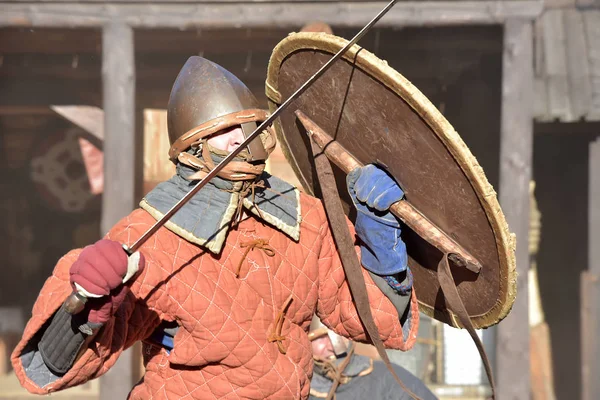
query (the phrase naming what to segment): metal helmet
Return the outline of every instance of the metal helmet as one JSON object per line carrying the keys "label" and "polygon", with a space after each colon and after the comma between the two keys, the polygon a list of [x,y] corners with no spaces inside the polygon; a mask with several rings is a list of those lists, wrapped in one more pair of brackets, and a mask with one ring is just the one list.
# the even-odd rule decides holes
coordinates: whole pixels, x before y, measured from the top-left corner
{"label": "metal helmet", "polygon": [[[167,109],[168,131],[171,146],[168,157],[175,163],[179,154],[185,151],[202,139],[222,130],[233,126],[240,125],[246,138],[257,128],[257,122],[263,122],[268,116],[267,112],[260,109],[256,98],[246,86],[234,75],[222,67],[204,58],[197,56],[193,56],[188,59],[175,80],[170,96]],[[259,138],[250,143],[248,149],[253,160],[265,160],[268,154]]]}

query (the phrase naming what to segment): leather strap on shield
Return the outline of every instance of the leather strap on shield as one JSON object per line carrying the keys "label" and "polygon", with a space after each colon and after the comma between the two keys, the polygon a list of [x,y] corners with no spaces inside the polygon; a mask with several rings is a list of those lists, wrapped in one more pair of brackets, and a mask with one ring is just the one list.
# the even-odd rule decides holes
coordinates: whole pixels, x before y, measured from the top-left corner
{"label": "leather strap on shield", "polygon": [[460,297],[450,269],[448,259],[450,254],[444,254],[438,265],[437,271],[438,279],[441,288],[446,302],[447,308],[453,312],[458,318],[463,326],[468,332],[472,338],[479,352],[481,358],[483,362],[492,392],[491,399],[495,398],[495,385],[491,367],[486,352],[480,339],[476,332],[463,302]]}
{"label": "leather strap on shield", "polygon": [[[330,162],[317,145],[311,140],[312,150],[320,188],[322,193],[323,200],[333,236],[340,253],[342,264],[352,293],[359,317],[364,326],[367,333],[385,364],[404,391],[415,400],[420,399],[406,387],[393,369],[382,342],[371,312],[367,291],[362,272],[362,268],[354,250],[353,241],[348,231],[344,213]],[[485,368],[492,392],[491,398],[495,399],[495,385],[489,360],[482,343],[473,325],[459,294],[451,272],[448,259],[452,254],[445,254],[438,264],[437,275],[448,309],[454,313],[471,336],[477,348]]]}
{"label": "leather strap on shield", "polygon": [[365,331],[392,375],[404,391],[415,400],[422,400],[408,389],[394,371],[387,354],[372,315],[366,286],[363,276],[362,269],[354,248],[354,242],[348,230],[346,221],[331,165],[327,157],[323,154],[315,143],[311,140],[312,150],[324,204],[335,242],[338,249],[347,280],[352,294],[359,318],[364,325]]}

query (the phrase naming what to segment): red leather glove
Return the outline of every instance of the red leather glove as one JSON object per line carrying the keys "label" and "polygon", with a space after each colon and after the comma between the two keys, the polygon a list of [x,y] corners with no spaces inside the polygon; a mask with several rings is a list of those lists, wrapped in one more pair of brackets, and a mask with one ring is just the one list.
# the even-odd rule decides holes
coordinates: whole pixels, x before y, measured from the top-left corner
{"label": "red leather glove", "polygon": [[124,284],[139,270],[143,268],[145,261],[141,253],[137,252],[128,257],[121,244],[110,240],[104,239],[84,248],[79,257],[72,265],[70,269],[70,282],[76,292],[90,299],[85,307],[89,312],[88,321],[93,324],[104,324],[112,317],[123,301],[127,293],[128,289]]}

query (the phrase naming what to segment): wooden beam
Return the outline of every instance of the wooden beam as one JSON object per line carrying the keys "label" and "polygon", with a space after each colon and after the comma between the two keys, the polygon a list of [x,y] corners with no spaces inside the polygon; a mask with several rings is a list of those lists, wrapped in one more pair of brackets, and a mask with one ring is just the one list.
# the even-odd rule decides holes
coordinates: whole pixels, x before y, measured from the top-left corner
{"label": "wooden beam", "polygon": [[600,8],[600,0],[576,0],[576,5],[582,9],[596,8]]}
{"label": "wooden beam", "polygon": [[589,137],[592,132],[600,132],[600,122],[596,121],[582,121],[568,124],[565,123],[541,122],[535,123],[534,131],[536,136],[547,135],[555,136],[557,135],[574,136]]}
{"label": "wooden beam", "polygon": [[48,106],[52,104],[76,104],[99,105],[100,90],[99,80],[80,82],[75,85],[70,82],[65,82],[64,80],[47,78],[41,79],[14,79],[0,78],[0,106]]}
{"label": "wooden beam", "polygon": [[[385,6],[386,2],[317,2],[271,3],[259,2],[231,4],[227,3],[196,4],[157,2],[151,5],[130,3],[72,3],[68,4],[54,3],[16,3],[4,1],[0,3],[0,26],[31,27],[98,27],[116,18],[135,28],[170,28],[183,29],[195,27],[205,28],[258,27],[299,27],[315,20],[316,15],[320,21],[335,27],[362,27]],[[513,18],[533,19],[539,15],[543,8],[543,0],[524,0],[520,1],[469,1],[461,2],[447,1],[403,2],[396,4],[378,24],[379,27],[495,24],[499,24]]]}
{"label": "wooden beam", "polygon": [[[289,28],[260,27],[251,29],[244,25],[236,27],[208,29],[196,27],[187,30],[159,29],[154,28],[136,30],[136,53],[160,52],[162,54],[216,54],[239,53],[241,48],[245,51],[261,52],[270,54],[277,43],[286,37],[291,32]],[[176,47],[172,43],[177,43]]]}
{"label": "wooden beam", "polygon": [[[407,29],[401,33],[392,30],[380,31],[379,40],[376,44],[371,40],[375,35],[365,39],[361,45],[386,60],[392,65],[399,62],[404,68],[411,64],[420,64],[419,68],[413,69],[421,76],[438,76],[440,69],[451,69],[459,73],[464,70],[464,66],[478,63],[482,54],[497,54],[502,51],[501,42],[497,40],[497,35],[482,34],[481,30],[473,27],[469,33],[475,37],[483,37],[479,45],[471,44],[459,37],[454,40],[453,28],[425,29],[421,28]],[[4,58],[4,63],[0,69],[0,80],[17,80],[44,79],[86,82],[99,79],[101,75],[101,57],[88,54],[82,54],[78,56],[57,54],[6,54]],[[264,82],[265,73],[271,53],[277,41],[273,41],[270,51],[259,51],[250,44],[242,41],[236,47],[230,46],[229,53],[206,52],[202,55],[227,69],[243,81],[260,79]],[[161,53],[136,53],[136,78],[141,90],[162,80],[171,84],[189,56],[198,53]],[[440,59],[453,58],[454,62],[449,65],[442,63],[423,63],[423,58],[432,53]],[[347,30],[339,30],[342,37],[352,37],[342,33],[351,33]],[[424,31],[435,31],[435,35],[431,35]],[[496,30],[488,26],[489,30],[496,34]],[[496,41],[491,40],[491,36],[496,36]]]}
{"label": "wooden beam", "polygon": [[[282,4],[294,2],[297,0],[177,0],[178,3],[188,3],[209,4],[211,5],[217,3],[242,3],[246,4],[259,3],[265,3]],[[106,3],[133,3],[156,4],[164,3],[164,0],[88,0],[84,0],[89,3],[97,3],[101,4]],[[330,3],[353,2],[375,3],[381,0],[298,0],[297,2],[310,3]],[[74,0],[41,0],[41,2],[48,3],[72,3]],[[12,0],[13,2],[20,3],[30,3],[32,0]]]}
{"label": "wooden beam", "polygon": [[589,62],[589,67],[591,90],[591,102],[589,112],[587,118],[591,120],[600,120],[600,10],[588,10],[582,14],[585,30],[585,35],[588,47],[588,59],[580,62]]}
{"label": "wooden beam", "polygon": [[532,22],[524,20],[510,20],[505,25],[504,37],[503,76],[500,158],[500,176],[499,199],[511,231],[515,233],[517,239],[516,256],[518,293],[511,313],[498,325],[496,349],[496,369],[498,393],[498,399],[530,400],[528,293],[528,280],[529,258],[528,245],[529,223],[529,188],[532,170],[533,122],[533,53]]}
{"label": "wooden beam", "polygon": [[[104,193],[102,199],[101,229],[103,234],[110,230],[112,226],[136,207],[135,191],[137,183],[136,158],[142,155],[135,153],[137,149],[135,123],[135,66],[133,29],[119,21],[114,21],[103,27],[103,63],[102,67],[104,123],[105,128],[104,149]],[[132,367],[133,355],[131,351],[125,351],[108,373],[100,379],[100,400],[109,400],[126,398],[133,385],[136,375]]]}
{"label": "wooden beam", "polygon": [[564,10],[564,16],[566,40],[565,46],[568,77],[573,121],[576,121],[588,115],[592,98],[592,88],[590,79],[588,55],[589,49],[585,32],[583,20],[583,12],[575,9]]}
{"label": "wooden beam", "polygon": [[[52,105],[69,105],[76,104],[102,107],[100,81],[96,80],[88,82],[67,82],[63,80],[52,81],[48,79],[20,81],[11,81],[0,78],[0,114],[25,114],[29,108],[37,114],[45,107]],[[170,92],[172,88],[172,78],[170,82],[164,81],[158,82],[146,81],[140,83],[138,91],[139,107],[165,109],[167,105]],[[243,79],[256,96],[261,104],[266,104],[266,97],[264,93],[264,76],[262,80],[256,79]]]}
{"label": "wooden beam", "polygon": [[[92,58],[89,54],[79,57],[79,63],[73,68],[73,56],[40,54],[9,54],[4,57],[4,64],[0,69],[0,81],[8,81],[17,80],[24,81],[33,79],[38,80],[42,79],[85,82],[92,80],[99,80],[101,76],[101,57]],[[207,53],[203,56],[221,65],[244,80],[248,79],[260,79],[264,81],[265,73],[274,43],[269,52],[250,50],[242,45],[236,49],[232,48],[230,53]],[[153,54],[136,54],[136,79],[144,83],[139,85],[143,89],[148,85],[153,85],[158,81],[165,81],[171,84],[188,57],[197,53],[163,54],[158,52]]]}
{"label": "wooden beam", "polygon": [[[274,46],[281,40],[286,37],[290,30],[285,28],[273,29],[268,27],[250,29],[240,27],[221,29],[204,29],[196,28],[184,30],[159,28],[140,29],[135,32],[135,45],[136,53],[186,54],[211,53],[227,53],[236,52],[240,49],[264,52],[271,52]],[[6,54],[19,54],[30,55],[34,53],[42,54],[63,55],[72,58],[78,56],[98,59],[101,53],[101,33],[99,29],[81,28],[74,29],[56,28],[20,28],[10,27],[0,30],[0,53],[5,57],[3,67],[6,62]]]}
{"label": "wooden beam", "polygon": [[0,116],[5,116],[5,115],[9,116],[18,115],[49,115],[53,113],[49,106],[4,106],[0,105]]}
{"label": "wooden beam", "polygon": [[[589,271],[600,277],[600,243],[600,137],[590,144],[589,157],[589,229],[588,238],[590,243],[589,250]],[[600,339],[600,331],[596,337]],[[600,390],[597,397],[600,398]],[[600,354],[597,359],[600,361]],[[600,376],[600,370],[599,374],[594,376]],[[597,382],[600,384],[600,380]]]}
{"label": "wooden beam", "polygon": [[546,11],[540,19],[543,23],[544,67],[545,65],[544,77],[547,88],[549,114],[553,117],[565,121],[570,121],[572,118],[569,97],[569,84],[567,71],[565,30],[563,14],[563,10],[557,9],[552,9]]}
{"label": "wooden beam", "polygon": [[72,80],[80,80],[99,79],[101,71],[101,58],[99,55],[85,54],[69,54],[71,55],[57,54],[31,53],[24,54],[2,54],[2,65],[0,68],[0,79],[21,79],[29,77],[36,79],[40,79],[43,77],[49,77],[55,80],[65,79]]}
{"label": "wooden beam", "polygon": [[582,388],[582,400],[591,400],[600,398],[600,381],[598,377],[600,373],[600,344],[598,340],[600,336],[600,246],[597,245],[600,241],[600,137],[590,144],[589,151],[588,222],[588,270],[583,272],[581,278],[581,299],[582,303],[581,314]]}
{"label": "wooden beam", "polygon": [[[263,53],[270,55],[275,45],[289,34],[296,27],[272,28],[253,28],[239,27],[214,29],[194,28],[185,30],[161,28],[136,29],[135,34],[136,60],[140,65],[143,61],[139,57],[148,57],[148,53],[166,55],[171,58],[181,55],[203,54],[207,57],[217,54],[227,54],[244,52]],[[55,63],[68,66],[75,72],[84,65],[99,63],[101,51],[101,33],[98,29],[30,28],[1,28],[0,33],[0,52],[3,56],[0,73],[11,65],[41,68],[50,67]],[[380,28],[376,26],[373,30],[374,34],[367,36],[360,44],[370,50],[376,50],[372,44],[376,35],[383,48],[388,40],[396,46],[405,50],[419,50],[423,48],[439,51],[474,51],[497,52],[498,44],[495,33],[489,26],[458,26],[436,29],[405,29],[399,34],[398,30],[393,28]],[[352,37],[359,31],[357,27],[344,28],[336,27],[336,35],[348,38]]]}
{"label": "wooden beam", "polygon": [[554,9],[558,8],[565,9],[575,9],[576,4],[576,0],[546,0],[545,3],[545,8],[548,9]]}
{"label": "wooden beam", "polygon": [[55,112],[67,120],[78,126],[95,137],[98,141],[103,142],[104,138],[104,114],[103,110],[97,107],[76,105],[68,105],[62,106],[52,105],[50,108]]}
{"label": "wooden beam", "polygon": [[100,29],[77,29],[79,30],[57,28],[43,29],[3,28],[0,32],[0,52],[4,55],[7,53],[46,53],[74,55],[82,52],[87,53],[92,53],[98,55],[101,53],[101,34]]}

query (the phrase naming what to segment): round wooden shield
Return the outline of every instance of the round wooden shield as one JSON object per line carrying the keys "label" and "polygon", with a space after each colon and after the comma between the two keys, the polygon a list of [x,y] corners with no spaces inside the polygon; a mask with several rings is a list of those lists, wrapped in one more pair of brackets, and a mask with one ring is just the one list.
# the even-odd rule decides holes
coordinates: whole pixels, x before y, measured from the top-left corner
{"label": "round wooden shield", "polygon": [[[453,265],[452,271],[459,293],[476,329],[495,325],[509,313],[516,295],[515,244],[497,200],[496,194],[474,156],[450,124],[422,93],[403,76],[367,50],[355,45],[286,110],[274,124],[284,153],[306,191],[315,196],[320,196],[309,139],[295,115],[295,110],[300,110],[333,137],[363,164],[377,162],[385,165],[405,191],[407,200],[433,223],[481,262],[482,268],[478,274]],[[266,91],[272,112],[348,42],[343,38],[321,33],[298,33],[290,35],[275,47],[269,63]],[[434,318],[453,326],[460,327],[457,317],[447,310],[436,272],[442,253],[407,227],[403,225],[403,237],[407,245],[410,267],[413,273],[415,289],[422,311]],[[349,217],[353,219],[353,208],[347,192],[344,173],[333,165],[339,190]]]}

